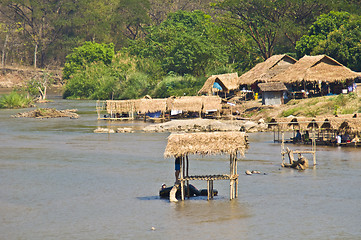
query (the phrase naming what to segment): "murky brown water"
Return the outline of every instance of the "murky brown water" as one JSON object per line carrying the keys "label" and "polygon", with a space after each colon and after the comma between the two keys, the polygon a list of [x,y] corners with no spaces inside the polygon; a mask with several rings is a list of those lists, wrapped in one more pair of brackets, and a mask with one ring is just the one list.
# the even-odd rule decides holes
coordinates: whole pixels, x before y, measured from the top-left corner
{"label": "murky brown water", "polygon": [[[60,109],[77,108],[81,115],[80,119],[14,119],[9,116],[23,110],[0,110],[0,239],[193,239],[361,239],[361,149],[319,147],[317,154],[318,167],[303,172],[280,168],[280,145],[273,143],[273,133],[250,133],[250,148],[239,165],[240,179],[239,198],[229,202],[229,184],[226,180],[213,183],[220,193],[213,201],[197,198],[178,203],[172,203],[158,198],[158,190],[163,182],[169,185],[174,181],[173,159],[163,159],[168,133],[94,134],[92,130],[98,126],[106,126],[106,122],[96,122],[95,101],[67,101],[58,99],[44,106]],[[228,156],[204,157],[190,156],[191,173],[226,173],[228,169]],[[245,169],[258,170],[268,175],[244,175]],[[197,188],[206,188],[205,182],[193,182]],[[135,123],[115,122],[119,126],[133,124],[141,126],[142,122]]]}

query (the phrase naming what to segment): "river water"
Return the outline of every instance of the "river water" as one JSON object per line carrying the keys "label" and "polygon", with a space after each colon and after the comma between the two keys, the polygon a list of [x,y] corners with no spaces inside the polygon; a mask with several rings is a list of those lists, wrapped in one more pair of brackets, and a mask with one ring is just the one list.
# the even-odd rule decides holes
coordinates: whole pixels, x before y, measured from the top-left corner
{"label": "river water", "polygon": [[[107,121],[97,121],[94,101],[75,101],[56,99],[51,103],[43,104],[38,107],[55,107],[59,109],[78,108],[80,119],[38,119],[10,118],[11,115],[26,110],[0,110],[0,239],[194,239],[361,239],[361,149],[347,148],[317,147],[317,167],[301,171],[281,168],[280,145],[273,143],[273,133],[249,133],[250,147],[246,154],[239,162],[239,198],[229,201],[229,181],[214,181],[214,186],[220,193],[214,200],[208,201],[203,196],[182,202],[171,203],[158,197],[158,190],[163,182],[170,186],[174,181],[174,160],[162,158],[169,133],[149,133],[97,134],[92,131],[97,127],[108,127]],[[228,173],[228,156],[220,155],[211,157],[190,156],[190,174]],[[113,122],[110,127],[129,126],[142,127],[143,122]],[[247,176],[244,170],[260,170],[262,174]],[[206,188],[206,182],[194,181],[194,185],[199,188]],[[292,149],[306,147],[290,145]]]}

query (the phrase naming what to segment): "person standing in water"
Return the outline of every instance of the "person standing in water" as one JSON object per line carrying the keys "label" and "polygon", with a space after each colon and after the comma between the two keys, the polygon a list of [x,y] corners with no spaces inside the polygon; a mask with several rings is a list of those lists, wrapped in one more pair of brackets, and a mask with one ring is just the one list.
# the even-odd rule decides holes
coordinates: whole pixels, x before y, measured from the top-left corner
{"label": "person standing in water", "polygon": [[176,157],[175,162],[175,175],[176,183],[178,183],[180,171],[181,157]]}

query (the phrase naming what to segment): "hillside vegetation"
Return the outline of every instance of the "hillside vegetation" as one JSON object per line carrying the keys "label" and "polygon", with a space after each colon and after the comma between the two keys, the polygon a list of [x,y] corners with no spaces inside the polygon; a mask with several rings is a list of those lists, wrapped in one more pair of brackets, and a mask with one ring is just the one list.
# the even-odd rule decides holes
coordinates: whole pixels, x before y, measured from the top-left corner
{"label": "hillside vegetation", "polygon": [[242,105],[241,109],[241,115],[248,118],[254,119],[258,119],[262,118],[269,122],[272,118],[287,117],[291,116],[318,117],[334,115],[350,114],[361,113],[361,98],[354,94],[355,93],[351,93],[346,95],[342,94],[338,95],[318,97],[306,99],[294,99],[290,101],[286,104],[277,106],[263,106],[260,101],[249,101]]}

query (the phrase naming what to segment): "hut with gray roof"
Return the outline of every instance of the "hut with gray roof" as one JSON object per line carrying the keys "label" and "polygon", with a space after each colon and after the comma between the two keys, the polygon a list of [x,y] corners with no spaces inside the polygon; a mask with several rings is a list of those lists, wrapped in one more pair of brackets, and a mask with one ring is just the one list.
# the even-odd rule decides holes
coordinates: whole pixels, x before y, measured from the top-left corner
{"label": "hut with gray roof", "polygon": [[283,83],[279,82],[271,82],[269,83],[262,83],[258,84],[259,87],[262,93],[262,104],[265,105],[280,105],[284,103],[284,97],[283,99],[284,92],[288,91],[286,87]]}

